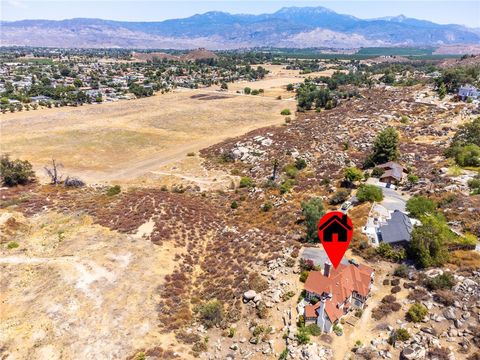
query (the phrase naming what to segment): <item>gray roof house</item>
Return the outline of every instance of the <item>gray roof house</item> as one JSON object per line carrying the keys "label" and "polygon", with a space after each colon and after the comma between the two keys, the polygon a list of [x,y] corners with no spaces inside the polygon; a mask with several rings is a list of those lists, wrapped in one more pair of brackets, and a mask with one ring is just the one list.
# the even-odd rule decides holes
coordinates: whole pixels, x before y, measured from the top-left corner
{"label": "gray roof house", "polygon": [[461,87],[460,87],[458,91],[458,95],[462,100],[466,100],[468,98],[476,99],[479,97],[480,93],[480,91],[475,87],[471,85],[466,85]]}
{"label": "gray roof house", "polygon": [[395,162],[389,161],[389,162],[379,165],[376,166],[385,170],[385,171],[380,177],[380,181],[388,183],[392,183],[401,182],[403,178],[405,169],[399,164]]}
{"label": "gray roof house", "polygon": [[388,243],[393,246],[402,245],[406,245],[410,241],[413,225],[409,217],[404,213],[398,210],[396,210],[391,214],[391,218],[386,220],[386,224],[379,227],[378,230],[378,237],[380,242]]}

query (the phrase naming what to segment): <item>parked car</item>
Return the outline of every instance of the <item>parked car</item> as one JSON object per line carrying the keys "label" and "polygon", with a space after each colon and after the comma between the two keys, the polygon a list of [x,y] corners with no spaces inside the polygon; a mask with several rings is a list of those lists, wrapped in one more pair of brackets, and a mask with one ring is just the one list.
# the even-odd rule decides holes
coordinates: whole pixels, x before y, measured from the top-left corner
{"label": "parked car", "polygon": [[347,201],[341,206],[341,210],[343,211],[347,211],[352,205],[353,204],[349,201]]}

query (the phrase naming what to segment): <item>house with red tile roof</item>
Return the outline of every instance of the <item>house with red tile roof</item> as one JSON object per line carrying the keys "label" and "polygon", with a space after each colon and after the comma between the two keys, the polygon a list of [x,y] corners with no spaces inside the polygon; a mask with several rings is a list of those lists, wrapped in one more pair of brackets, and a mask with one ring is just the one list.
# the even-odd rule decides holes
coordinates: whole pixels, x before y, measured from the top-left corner
{"label": "house with red tile roof", "polygon": [[368,266],[354,263],[350,264],[340,264],[335,270],[330,262],[326,262],[323,273],[320,271],[311,271],[305,283],[306,299],[312,303],[304,307],[304,317],[306,323],[316,323],[323,332],[331,332],[334,324],[338,323],[341,318],[350,311],[356,309],[363,309],[366,301],[369,296],[374,277],[374,270]]}

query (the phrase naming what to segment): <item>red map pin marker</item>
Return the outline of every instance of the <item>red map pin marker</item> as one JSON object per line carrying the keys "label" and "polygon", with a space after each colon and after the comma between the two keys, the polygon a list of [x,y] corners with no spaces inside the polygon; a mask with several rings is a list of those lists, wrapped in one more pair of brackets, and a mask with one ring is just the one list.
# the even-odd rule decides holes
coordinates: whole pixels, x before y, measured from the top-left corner
{"label": "red map pin marker", "polygon": [[351,219],[346,214],[336,211],[334,212],[329,212],[320,219],[318,226],[318,233],[319,239],[323,246],[334,268],[337,268],[341,261],[350,243],[353,233],[353,225]]}

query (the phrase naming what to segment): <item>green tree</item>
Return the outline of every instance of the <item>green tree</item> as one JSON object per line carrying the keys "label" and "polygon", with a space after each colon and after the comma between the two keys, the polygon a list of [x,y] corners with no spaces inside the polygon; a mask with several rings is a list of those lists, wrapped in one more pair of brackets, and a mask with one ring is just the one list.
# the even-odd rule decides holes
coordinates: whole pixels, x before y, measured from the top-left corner
{"label": "green tree", "polygon": [[410,257],[420,266],[424,268],[432,266],[442,266],[448,259],[448,250],[447,245],[456,238],[455,234],[451,231],[444,218],[438,214],[436,215],[425,215],[420,217],[422,225],[415,226],[412,232],[409,250]]}
{"label": "green tree", "polygon": [[322,201],[320,198],[313,198],[308,201],[301,204],[302,208],[302,213],[305,217],[306,231],[306,241],[312,243],[318,242],[318,233],[317,229],[318,223],[321,218],[325,213]]}
{"label": "green tree", "polygon": [[371,156],[371,161],[375,164],[381,164],[390,161],[397,160],[399,156],[398,143],[399,145],[399,135],[397,131],[392,127],[388,127],[379,133],[374,141],[373,152]]}
{"label": "green tree", "polygon": [[458,148],[455,154],[455,160],[458,165],[463,166],[471,166],[476,167],[480,166],[480,146],[473,144],[469,144]]}
{"label": "green tree", "polygon": [[0,161],[0,177],[3,185],[10,187],[18,185],[24,185],[34,181],[35,179],[35,174],[32,169],[32,165],[28,161],[24,160],[23,161],[18,159],[14,160],[10,160],[10,156],[6,154],[1,156]]}
{"label": "green tree", "polygon": [[473,121],[460,126],[454,136],[452,140],[452,146],[461,146],[470,144],[474,144],[480,147],[480,116],[473,120]]}
{"label": "green tree", "polygon": [[423,215],[428,214],[434,214],[437,206],[436,202],[432,200],[425,197],[416,195],[412,197],[407,201],[406,205],[406,209],[413,217],[418,218]]}
{"label": "green tree", "polygon": [[363,185],[360,185],[356,195],[359,201],[362,202],[368,201],[372,202],[374,201],[379,202],[383,200],[383,193],[381,188],[377,186],[373,185],[365,184],[361,184]]}

